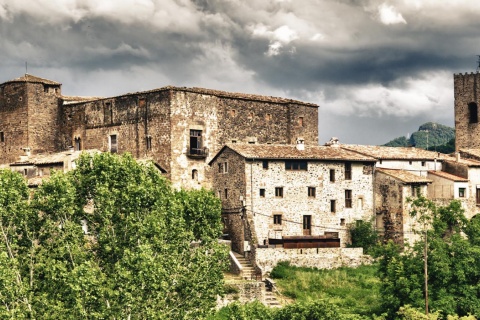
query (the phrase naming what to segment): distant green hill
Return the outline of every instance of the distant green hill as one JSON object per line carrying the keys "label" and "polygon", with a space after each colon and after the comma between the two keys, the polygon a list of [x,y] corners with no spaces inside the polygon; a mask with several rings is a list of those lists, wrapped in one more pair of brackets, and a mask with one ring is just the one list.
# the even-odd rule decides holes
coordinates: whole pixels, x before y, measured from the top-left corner
{"label": "distant green hill", "polygon": [[405,136],[396,138],[383,145],[386,146],[401,147],[410,146],[416,146],[416,147],[444,153],[450,153],[455,151],[455,130],[450,127],[432,122],[428,122],[420,126],[418,131],[412,133],[408,140]]}

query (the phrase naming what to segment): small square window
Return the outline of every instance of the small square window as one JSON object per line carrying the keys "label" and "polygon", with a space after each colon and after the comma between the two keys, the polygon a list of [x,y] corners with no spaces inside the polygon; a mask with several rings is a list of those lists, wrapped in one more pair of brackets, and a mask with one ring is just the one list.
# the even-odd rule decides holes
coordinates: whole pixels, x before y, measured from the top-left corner
{"label": "small square window", "polygon": [[298,120],[298,125],[303,127],[304,125],[304,117],[299,117]]}
{"label": "small square window", "polygon": [[315,198],[316,196],[316,188],[314,187],[308,187],[308,197]]}
{"label": "small square window", "polygon": [[230,115],[231,117],[235,117],[236,115],[236,110],[235,109],[231,109],[230,111]]}
{"label": "small square window", "polygon": [[265,116],[266,121],[270,121],[272,119],[272,115],[269,113],[268,112]]}
{"label": "small square window", "polygon": [[426,161],[422,161],[421,164],[422,166],[426,166]]}
{"label": "small square window", "polygon": [[268,160],[263,160],[262,163],[262,168],[264,169],[268,169]]}
{"label": "small square window", "polygon": [[459,188],[459,197],[463,197],[461,198],[465,197],[465,190],[467,189],[463,188]]}
{"label": "small square window", "polygon": [[282,215],[280,214],[277,214],[273,215],[273,223],[276,225],[281,225],[282,223]]}
{"label": "small square window", "polygon": [[409,165],[412,165],[412,160],[410,160],[409,163]]}
{"label": "small square window", "polygon": [[341,226],[345,226],[345,219],[343,218],[340,219],[340,224]]}
{"label": "small square window", "polygon": [[261,188],[260,190],[259,188],[259,196],[263,198],[265,197],[265,189]]}
{"label": "small square window", "polygon": [[281,198],[283,198],[283,187],[276,187],[275,190],[275,196]]}

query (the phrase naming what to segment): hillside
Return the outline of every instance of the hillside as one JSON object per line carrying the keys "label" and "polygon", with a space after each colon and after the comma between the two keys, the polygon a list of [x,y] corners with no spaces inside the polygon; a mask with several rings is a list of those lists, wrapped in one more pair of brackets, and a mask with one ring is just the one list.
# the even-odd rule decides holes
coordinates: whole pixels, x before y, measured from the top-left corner
{"label": "hillside", "polygon": [[409,138],[404,136],[396,138],[383,145],[386,146],[400,147],[411,146],[415,146],[420,148],[439,151],[445,153],[449,153],[454,151],[454,143],[452,145],[452,140],[454,141],[455,135],[455,131],[453,128],[437,123],[429,122],[420,126],[418,130],[411,134]]}

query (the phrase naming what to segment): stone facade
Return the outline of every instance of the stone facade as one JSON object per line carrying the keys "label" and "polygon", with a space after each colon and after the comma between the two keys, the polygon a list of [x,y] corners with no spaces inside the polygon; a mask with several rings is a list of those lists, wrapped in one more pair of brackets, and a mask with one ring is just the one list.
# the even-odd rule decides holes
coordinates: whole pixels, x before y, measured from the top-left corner
{"label": "stone facade", "polygon": [[23,152],[22,148],[30,149],[32,154],[59,152],[66,150],[72,145],[76,150],[93,149],[120,153],[129,152],[136,158],[150,158],[164,169],[175,187],[196,188],[211,187],[211,174],[207,163],[225,143],[268,143],[285,144],[294,143],[296,138],[302,137],[306,144],[318,145],[318,106],[294,100],[197,88],[164,87],[159,89],[107,98],[83,98],[62,96],[60,83],[28,75],[20,78],[0,85],[0,147],[3,151],[0,155],[0,163],[10,163],[16,161]]}
{"label": "stone facade", "polygon": [[223,148],[210,163],[213,174],[213,188],[222,201],[223,219],[226,230],[232,241],[232,249],[247,256],[255,265],[256,253],[266,247],[283,249],[286,245],[280,243],[287,240],[296,240],[300,246],[329,246],[329,239],[338,239],[339,245],[343,247],[349,242],[348,233],[348,225],[359,220],[370,220],[373,216],[373,167],[374,159],[343,150],[337,147],[308,147],[304,150],[298,150],[296,146],[230,144]]}
{"label": "stone facade", "polygon": [[477,71],[476,73],[454,74],[454,109],[455,117],[456,147],[457,151],[464,148],[480,148],[480,129],[479,118],[480,116],[478,108],[480,95],[480,75]]}

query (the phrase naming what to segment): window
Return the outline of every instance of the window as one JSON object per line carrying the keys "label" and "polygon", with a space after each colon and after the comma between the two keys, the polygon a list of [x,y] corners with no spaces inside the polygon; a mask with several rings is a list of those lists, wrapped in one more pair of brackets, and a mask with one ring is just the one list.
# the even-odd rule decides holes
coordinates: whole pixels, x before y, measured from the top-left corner
{"label": "window", "polygon": [[224,198],[227,199],[228,197],[228,189],[224,189]]}
{"label": "window", "polygon": [[218,163],[218,172],[221,173],[228,173],[228,163],[226,162],[220,162],[222,163]]}
{"label": "window", "polygon": [[418,185],[412,185],[411,188],[411,192],[413,197],[419,197],[420,195],[420,186]]}
{"label": "window", "polygon": [[357,210],[361,210],[363,209],[363,205],[364,199],[361,197],[359,197],[357,201]]}
{"label": "window", "polygon": [[329,174],[330,178],[330,182],[335,182],[335,169],[330,169],[330,173]]}
{"label": "window", "polygon": [[476,191],[476,204],[479,205],[480,205],[480,188],[477,188]]}
{"label": "window", "polygon": [[218,173],[223,173],[224,169],[223,168],[223,163],[218,163]]}
{"label": "window", "polygon": [[263,160],[262,163],[262,168],[264,169],[268,169],[268,160]]}
{"label": "window", "polygon": [[459,197],[463,197],[461,198],[465,197],[465,190],[467,189],[463,188],[459,188]]}
{"label": "window", "polygon": [[191,155],[203,155],[202,142],[202,130],[195,130],[191,129],[190,132],[190,147],[189,151]]}
{"label": "window", "polygon": [[146,148],[147,150],[151,150],[152,148],[152,137],[149,135],[147,135],[146,138]]}
{"label": "window", "polygon": [[409,160],[409,165],[412,165],[412,160]]}
{"label": "window", "polygon": [[478,123],[478,108],[476,103],[474,102],[472,102],[468,104],[469,116],[469,123]]}
{"label": "window", "polygon": [[345,190],[345,207],[348,208],[352,208],[352,190]]}
{"label": "window", "polygon": [[228,173],[228,164],[226,161],[224,164],[224,173]]}
{"label": "window", "polygon": [[283,187],[276,187],[275,190],[275,196],[278,197],[283,198]]}
{"label": "window", "polygon": [[303,218],[303,235],[311,235],[311,215],[304,215]]}
{"label": "window", "polygon": [[81,138],[77,137],[74,140],[75,147],[74,145],[74,147],[76,151],[78,151],[82,149],[81,142]]}
{"label": "window", "polygon": [[314,187],[308,187],[308,197],[310,197],[315,198],[316,196],[316,188]]}
{"label": "window", "polygon": [[307,161],[297,160],[286,160],[285,163],[285,169],[288,170],[307,170]]}
{"label": "window", "polygon": [[249,112],[248,117],[248,119],[253,119],[254,117],[254,113],[253,112]]}
{"label": "window", "polygon": [[193,169],[192,172],[192,180],[198,181],[198,171],[195,169]]}
{"label": "window", "polygon": [[304,117],[299,117],[298,120],[298,126],[302,126],[303,128],[304,122]]}
{"label": "window", "polygon": [[426,161],[422,161],[421,164],[422,166],[426,166]]}
{"label": "window", "polygon": [[118,152],[118,148],[117,135],[113,134],[115,135],[110,135],[109,142],[110,148],[110,152],[112,153],[116,153]]}
{"label": "window", "polygon": [[267,121],[270,121],[272,119],[272,115],[269,113],[267,113],[265,117],[266,122]]}
{"label": "window", "polygon": [[350,162],[346,162],[345,165],[345,180],[351,180],[352,178],[352,166]]}
{"label": "window", "polygon": [[235,144],[236,142],[237,144],[237,140],[231,140],[231,143]]}
{"label": "window", "polygon": [[331,213],[335,213],[336,211],[336,200],[330,200],[330,211]]}
{"label": "window", "polygon": [[24,169],[24,175],[27,176],[28,172],[28,170],[26,169]]}
{"label": "window", "polygon": [[265,189],[261,188],[260,190],[259,188],[259,196],[263,198],[265,197]]}
{"label": "window", "polygon": [[113,123],[113,111],[111,102],[105,102],[104,109],[104,122],[107,123]]}
{"label": "window", "polygon": [[139,98],[138,103],[138,105],[140,108],[145,107],[146,102],[145,98]]}
{"label": "window", "polygon": [[0,142],[5,142],[4,132],[0,132]]}
{"label": "window", "polygon": [[237,110],[234,109],[230,110],[230,115],[231,117],[235,117],[236,115],[236,111]]}
{"label": "window", "polygon": [[282,215],[280,214],[274,214],[273,217],[273,223],[276,225],[281,225],[282,223]]}
{"label": "window", "polygon": [[345,226],[345,219],[343,218],[340,219],[340,224],[341,226]]}

